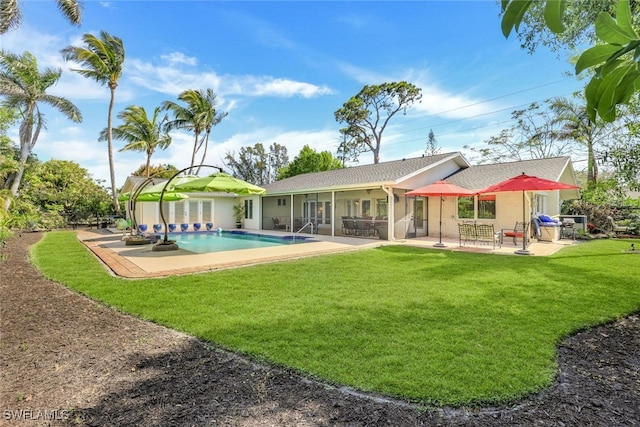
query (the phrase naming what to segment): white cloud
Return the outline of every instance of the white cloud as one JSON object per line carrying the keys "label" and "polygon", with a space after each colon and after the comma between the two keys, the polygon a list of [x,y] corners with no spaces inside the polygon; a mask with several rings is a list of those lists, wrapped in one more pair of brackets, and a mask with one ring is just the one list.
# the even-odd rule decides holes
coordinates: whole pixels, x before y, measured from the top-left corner
{"label": "white cloud", "polygon": [[281,129],[267,128],[263,128],[252,132],[242,133],[238,133],[223,141],[218,142],[214,141],[210,143],[209,151],[206,163],[215,165],[224,166],[224,158],[228,152],[237,154],[242,147],[249,146],[253,146],[257,143],[262,143],[266,148],[274,143],[285,146],[290,160],[294,159],[305,145],[309,145],[313,149],[319,151],[330,151],[334,155],[338,144],[336,130],[285,131]]}
{"label": "white cloud", "polygon": [[149,62],[145,62],[139,59],[134,58],[128,59],[125,64],[126,70],[126,75],[129,80],[140,87],[164,94],[175,96],[187,89],[194,88],[212,88],[216,93],[221,86],[220,79],[215,73],[207,72],[191,72],[169,65],[157,66]]}
{"label": "white cloud", "polygon": [[49,89],[48,93],[66,98],[73,101],[79,99],[103,100],[108,103],[110,95],[109,89],[92,80],[82,77],[80,74],[69,71],[63,71],[62,75],[58,83]]}
{"label": "white cloud", "polygon": [[194,57],[190,57],[180,52],[173,52],[167,55],[161,55],[160,58],[165,61],[172,65],[177,64],[183,64],[191,66],[197,66],[197,59]]}
{"label": "white cloud", "polygon": [[[494,103],[486,102],[482,99],[461,93],[453,93],[433,81],[427,70],[417,70],[409,69],[393,75],[381,73],[365,69],[346,63],[340,63],[339,68],[346,74],[363,85],[380,84],[385,82],[406,81],[413,84],[422,89],[422,98],[420,102],[414,104],[409,111],[412,115],[433,116],[456,119],[465,119],[487,114],[501,108]],[[459,88],[462,92],[465,88]]]}
{"label": "white cloud", "polygon": [[0,40],[0,47],[4,50],[10,51],[17,54],[21,54],[25,51],[32,53],[37,59],[40,68],[49,67],[59,68],[63,66],[64,62],[60,53],[60,49],[64,48],[67,44],[62,38],[54,35],[43,33],[31,27],[27,24],[23,24],[19,29],[5,33]]}
{"label": "white cloud", "polygon": [[[66,40],[60,37],[42,33],[25,24],[16,31],[10,32],[2,36],[0,48],[19,54],[27,51],[33,54],[37,59],[39,68],[42,72],[45,68],[62,69],[62,74],[57,83],[48,90],[50,94],[67,98],[73,102],[77,100],[98,100],[108,102],[110,95],[108,88],[73,71],[81,66],[74,62],[66,62],[59,51],[69,45],[82,46],[82,35],[76,35],[72,38]],[[124,102],[133,99],[135,95],[132,90],[121,84],[117,90],[117,99]]]}
{"label": "white cloud", "polygon": [[462,94],[454,94],[434,85],[422,85],[422,98],[421,102],[414,105],[413,109],[420,113],[447,118],[458,119],[465,119],[487,114],[495,111],[497,107],[488,102],[484,102],[480,99],[475,99]]}
{"label": "white cloud", "polygon": [[434,79],[426,69],[421,70],[409,70],[403,80],[409,81],[422,89],[422,98],[420,103],[415,104],[412,108],[418,115],[427,116],[435,116],[447,119],[470,119],[488,115],[504,107],[494,102],[487,102],[485,97],[479,98],[470,94],[471,89],[466,87],[456,87],[454,91],[447,88]]}
{"label": "white cloud", "polygon": [[[230,95],[253,97],[263,97],[267,96],[282,97],[288,97],[299,96],[305,98],[311,98],[331,94],[332,90],[326,86],[320,86],[306,82],[268,76],[234,75],[220,75],[210,71],[201,72],[188,70],[183,67],[175,67],[177,62],[159,66],[137,59],[130,59],[127,63],[127,75],[130,80],[140,86],[157,92],[175,96],[184,90],[196,87],[201,88],[212,88],[221,98]],[[167,61],[171,58],[162,57]],[[175,54],[178,58],[181,54]]]}
{"label": "white cloud", "polygon": [[343,72],[347,76],[359,83],[363,85],[379,84],[384,82],[393,81],[388,75],[360,67],[344,62],[338,61],[336,64],[337,68]]}
{"label": "white cloud", "polygon": [[38,155],[44,160],[51,158],[56,158],[74,161],[80,164],[95,164],[97,159],[107,159],[107,152],[106,145],[95,141],[89,142],[85,140],[73,139],[49,142],[39,141]]}
{"label": "white cloud", "polygon": [[254,96],[268,96],[285,97],[300,96],[304,98],[310,98],[330,94],[332,93],[331,89],[325,86],[318,86],[313,84],[285,79],[279,78],[264,77],[257,78],[252,82],[250,78],[247,82],[248,90],[248,94]]}

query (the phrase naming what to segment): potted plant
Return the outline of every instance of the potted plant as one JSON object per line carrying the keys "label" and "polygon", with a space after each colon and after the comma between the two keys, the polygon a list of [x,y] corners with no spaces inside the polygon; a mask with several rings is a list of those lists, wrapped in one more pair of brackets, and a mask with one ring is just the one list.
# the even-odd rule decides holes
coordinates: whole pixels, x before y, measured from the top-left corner
{"label": "potted plant", "polygon": [[242,223],[245,216],[245,208],[243,203],[239,203],[233,206],[234,215],[236,226],[238,229],[242,227]]}

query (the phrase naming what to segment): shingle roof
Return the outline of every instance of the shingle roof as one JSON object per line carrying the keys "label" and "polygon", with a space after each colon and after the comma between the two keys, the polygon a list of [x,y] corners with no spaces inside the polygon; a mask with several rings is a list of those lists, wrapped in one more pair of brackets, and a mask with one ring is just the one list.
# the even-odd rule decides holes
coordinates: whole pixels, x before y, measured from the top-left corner
{"label": "shingle roof", "polygon": [[[395,184],[401,180],[433,165],[448,159],[462,158],[458,152],[452,152],[437,155],[383,162],[376,164],[357,166],[328,171],[304,174],[271,183],[263,186],[267,190],[267,194],[312,191],[323,189],[353,187],[369,185],[386,185]],[[468,166],[465,164],[460,167]]]}
{"label": "shingle roof", "polygon": [[457,172],[445,179],[449,182],[471,190],[480,190],[520,174],[524,172],[525,174],[551,180],[557,181],[570,163],[570,157],[558,157],[552,158],[518,161],[483,165],[477,165]]}
{"label": "shingle roof", "polygon": [[[148,179],[147,177],[130,175],[125,182],[120,192],[128,191],[132,191],[130,190],[137,188],[143,182]],[[166,181],[168,178],[154,178],[149,185],[152,185],[157,183]]]}

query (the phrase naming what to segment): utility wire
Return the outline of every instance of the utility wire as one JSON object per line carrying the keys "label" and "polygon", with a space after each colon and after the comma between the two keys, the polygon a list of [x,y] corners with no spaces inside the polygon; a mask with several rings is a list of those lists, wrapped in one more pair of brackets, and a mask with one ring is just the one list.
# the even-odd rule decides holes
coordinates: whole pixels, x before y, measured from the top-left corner
{"label": "utility wire", "polygon": [[[511,110],[512,111],[516,109],[530,105],[533,103],[543,102],[545,100],[539,100],[535,101],[531,101],[524,103],[500,109],[463,118],[427,125],[416,128],[402,131],[403,134],[408,134],[424,130],[428,128],[431,129],[452,124],[455,123],[473,119],[498,113]],[[514,121],[515,119],[511,118],[511,119],[497,123],[494,123],[477,127],[471,129],[476,129],[493,126]],[[450,135],[467,131],[463,130],[461,131],[453,131],[445,134],[435,135],[440,136]],[[412,141],[422,140],[423,138],[411,140]],[[571,94],[565,94],[559,96],[567,96]],[[393,144],[399,143],[398,141]]]}
{"label": "utility wire", "polygon": [[[419,115],[413,119],[407,120],[408,121],[413,121],[418,120],[429,117],[438,116],[457,111],[467,108],[490,102],[526,92],[559,83],[569,80],[568,76],[567,78],[562,79],[528,88],[506,94],[483,100],[478,101],[467,105],[465,105],[435,113],[431,113],[424,115]],[[532,101],[535,102],[540,102],[538,101]]]}

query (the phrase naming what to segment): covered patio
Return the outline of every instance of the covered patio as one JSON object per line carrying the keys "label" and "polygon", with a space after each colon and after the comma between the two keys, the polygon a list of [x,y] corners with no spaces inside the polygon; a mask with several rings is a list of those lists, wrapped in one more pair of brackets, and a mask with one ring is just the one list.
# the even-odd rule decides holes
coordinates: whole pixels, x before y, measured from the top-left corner
{"label": "covered patio", "polygon": [[[575,188],[575,174],[569,157],[550,158],[471,166],[460,153],[448,153],[439,155],[423,157],[300,175],[266,185],[267,193],[261,197],[261,229],[370,239],[393,240],[429,237],[458,240],[460,223],[491,227],[496,231],[515,229],[518,222],[529,223],[540,215],[559,218],[562,200],[579,197],[576,189],[529,191],[522,193],[498,192],[478,194],[483,189],[523,173],[563,185],[561,188]],[[441,180],[467,190],[465,194],[417,193],[413,190],[417,190]],[[533,239],[537,237],[535,228],[529,225],[526,234]]]}

